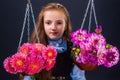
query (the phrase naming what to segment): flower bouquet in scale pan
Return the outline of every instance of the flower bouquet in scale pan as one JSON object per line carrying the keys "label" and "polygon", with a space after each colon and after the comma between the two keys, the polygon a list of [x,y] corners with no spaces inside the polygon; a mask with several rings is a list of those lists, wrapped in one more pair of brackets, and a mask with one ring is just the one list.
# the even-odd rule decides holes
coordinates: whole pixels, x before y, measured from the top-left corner
{"label": "flower bouquet in scale pan", "polygon": [[82,30],[80,29],[76,31],[71,33],[70,36],[71,36],[71,40],[74,44],[74,48],[73,46],[71,53],[72,51],[72,56],[74,61],[78,66],[80,68],[84,70],[93,70],[97,68],[98,66],[103,65],[106,67],[108,67],[108,68],[113,66],[117,64],[119,60],[119,52],[117,48],[117,47],[111,45],[107,43],[105,38],[104,37],[101,33],[102,32],[102,28],[103,27],[99,26],[95,29],[95,32],[89,33],[88,34],[87,30]]}
{"label": "flower bouquet in scale pan", "polygon": [[10,57],[8,57],[4,60],[3,64],[4,62],[4,67],[6,71],[12,74],[15,74],[20,73],[32,76],[38,73],[39,73],[43,70],[49,71],[50,70],[53,68],[55,63],[57,53],[55,48],[54,50],[53,46],[52,48],[51,46],[47,46],[47,47],[42,44],[38,43],[32,43],[34,44],[29,43],[25,43],[19,48],[18,52]]}

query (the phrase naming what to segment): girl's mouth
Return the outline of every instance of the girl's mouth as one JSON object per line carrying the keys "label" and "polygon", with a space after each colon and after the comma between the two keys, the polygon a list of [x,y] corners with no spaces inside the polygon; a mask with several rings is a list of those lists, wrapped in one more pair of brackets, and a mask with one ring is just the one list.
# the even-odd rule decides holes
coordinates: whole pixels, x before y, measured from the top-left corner
{"label": "girl's mouth", "polygon": [[58,33],[59,32],[51,32],[51,34],[55,34],[54,35]]}

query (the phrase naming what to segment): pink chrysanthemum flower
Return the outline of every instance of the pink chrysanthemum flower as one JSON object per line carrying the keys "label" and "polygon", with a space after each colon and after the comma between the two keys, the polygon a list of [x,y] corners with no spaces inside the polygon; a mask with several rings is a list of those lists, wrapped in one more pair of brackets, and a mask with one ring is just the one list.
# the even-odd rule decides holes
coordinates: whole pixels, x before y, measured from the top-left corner
{"label": "pink chrysanthemum flower", "polygon": [[87,57],[86,62],[89,62],[91,64],[97,64],[97,57],[94,55],[90,53],[87,53],[86,59]]}
{"label": "pink chrysanthemum flower", "polygon": [[91,43],[86,37],[86,40],[82,41],[78,44],[81,49],[84,50],[84,49],[87,50],[91,49],[92,44]]}
{"label": "pink chrysanthemum flower", "polygon": [[11,61],[10,63],[11,59],[12,58],[8,57],[4,60],[3,64],[6,71],[12,74],[16,74],[17,73],[15,69],[11,66]]}
{"label": "pink chrysanthemum flower", "polygon": [[43,44],[37,43],[36,43],[31,46],[33,46],[31,52],[33,55],[42,56],[42,51],[46,48]]}
{"label": "pink chrysanthemum flower", "polygon": [[47,47],[48,48],[44,49],[43,54],[44,59],[48,60],[51,59],[55,59],[57,55],[57,53],[56,49],[51,46],[47,46]]}
{"label": "pink chrysanthemum flower", "polygon": [[85,30],[78,29],[80,30],[75,31],[77,32],[73,32],[69,35],[71,36],[71,41],[75,43],[77,46],[81,41],[86,40],[87,36],[87,31]]}
{"label": "pink chrysanthemum flower", "polygon": [[76,59],[77,62],[80,63],[86,64],[87,63],[93,64],[97,64],[97,57],[91,53],[90,53],[86,51],[84,54],[82,54],[80,53],[78,57]]}
{"label": "pink chrysanthemum flower", "polygon": [[97,56],[98,60],[97,58],[98,62],[98,65],[103,65],[105,60],[105,55],[107,52],[106,48],[104,47],[106,46],[102,46],[98,49]]}
{"label": "pink chrysanthemum flower", "polygon": [[92,54],[93,56],[97,56],[98,49],[94,46],[90,46],[92,47],[88,50],[87,49],[88,54]]}
{"label": "pink chrysanthemum flower", "polygon": [[76,61],[79,63],[84,63],[85,64],[87,60],[87,56],[86,58],[87,54],[87,50],[84,48],[83,50],[82,48],[78,56],[76,56]]}
{"label": "pink chrysanthemum flower", "polygon": [[86,59],[85,58],[87,57],[83,56],[85,55],[80,53],[77,57],[76,55],[76,62],[81,63],[85,63]]}
{"label": "pink chrysanthemum flower", "polygon": [[28,43],[25,43],[20,47],[19,52],[25,55],[26,56],[30,54],[30,52],[32,44]]}
{"label": "pink chrysanthemum flower", "polygon": [[23,72],[25,70],[26,64],[25,62],[26,58],[24,55],[18,53],[16,54],[11,57],[11,64],[13,68],[14,66],[14,69],[18,72]]}
{"label": "pink chrysanthemum flower", "polygon": [[48,72],[52,67],[53,69],[55,62],[55,61],[56,60],[50,59],[52,60],[47,60],[45,64],[45,67]]}
{"label": "pink chrysanthemum flower", "polygon": [[99,34],[102,32],[102,26],[100,25],[98,26],[97,27],[95,30],[96,33]]}
{"label": "pink chrysanthemum flower", "polygon": [[25,73],[29,75],[33,75],[40,72],[44,67],[44,60],[43,59],[39,57],[29,56],[26,61],[27,65],[27,67],[25,71]]}
{"label": "pink chrysanthemum flower", "polygon": [[109,67],[111,67],[117,64],[119,60],[119,53],[117,48],[115,47],[111,47],[113,48],[109,48],[107,51],[106,56],[105,54],[105,59],[104,66]]}
{"label": "pink chrysanthemum flower", "polygon": [[91,33],[88,38],[88,39],[92,44],[92,45],[97,47],[98,49],[100,45],[104,46],[106,44],[106,40],[105,39],[101,34]]}

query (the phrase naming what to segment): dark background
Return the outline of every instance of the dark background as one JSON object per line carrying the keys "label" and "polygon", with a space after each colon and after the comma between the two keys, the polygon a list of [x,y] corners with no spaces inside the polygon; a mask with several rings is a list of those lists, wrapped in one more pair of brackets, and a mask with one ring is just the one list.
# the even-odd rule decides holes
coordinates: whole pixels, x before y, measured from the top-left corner
{"label": "dark background", "polygon": [[[22,28],[24,17],[27,0],[0,0],[0,55],[1,53],[0,60],[0,80],[17,80],[17,75],[14,75],[6,72],[3,67],[3,60],[10,55],[15,53],[17,50],[18,45]],[[111,45],[117,46],[120,51],[120,48],[120,8],[120,0],[94,0],[95,2],[95,6],[98,23],[103,26],[103,34],[106,38],[108,43],[113,44]],[[81,25],[86,7],[87,7],[88,0],[31,0],[35,16],[35,20],[38,15],[39,11],[40,11],[42,6],[49,2],[58,2],[64,5],[68,10],[70,14],[71,19],[73,28],[73,30],[79,29]],[[106,68],[102,66],[97,69],[98,70],[92,71],[86,71],[86,76],[87,80],[120,80],[120,63],[119,63],[111,68]],[[27,37],[26,33],[25,33],[23,38],[23,42],[25,42]],[[95,28],[93,25],[92,28]],[[92,21],[93,23],[94,25],[94,21]],[[32,29],[34,27],[31,27],[31,28]],[[32,25],[32,23],[30,24]],[[26,32],[28,31],[24,31]]]}

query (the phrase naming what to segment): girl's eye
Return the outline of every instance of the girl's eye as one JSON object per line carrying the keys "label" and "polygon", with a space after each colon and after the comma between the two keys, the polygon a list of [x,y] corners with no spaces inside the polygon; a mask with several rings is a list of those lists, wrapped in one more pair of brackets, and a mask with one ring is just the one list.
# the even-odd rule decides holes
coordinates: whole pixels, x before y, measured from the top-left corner
{"label": "girl's eye", "polygon": [[44,22],[47,24],[50,25],[51,23],[51,21]]}
{"label": "girl's eye", "polygon": [[57,22],[58,26],[59,25],[63,23],[60,21]]}

